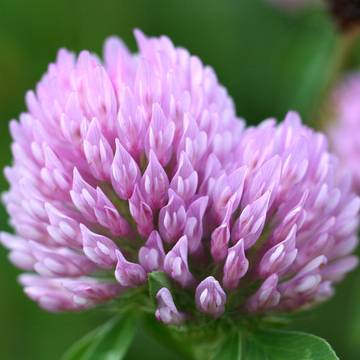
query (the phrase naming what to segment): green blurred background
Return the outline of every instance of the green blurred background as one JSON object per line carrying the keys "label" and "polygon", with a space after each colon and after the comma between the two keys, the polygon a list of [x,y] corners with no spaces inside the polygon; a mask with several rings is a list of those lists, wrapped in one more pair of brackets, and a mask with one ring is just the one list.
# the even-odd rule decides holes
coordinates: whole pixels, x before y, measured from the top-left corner
{"label": "green blurred background", "polygon": [[[288,109],[298,110],[306,122],[314,123],[312,116],[316,112],[322,90],[328,77],[336,42],[336,32],[326,14],[318,9],[295,14],[284,13],[260,0],[105,0],[58,1],[40,0],[27,1],[14,0],[0,0],[0,138],[1,142],[0,167],[10,163],[8,121],[24,110],[24,92],[33,87],[46,69],[48,63],[54,60],[58,47],[66,47],[75,51],[86,49],[100,53],[103,41],[107,36],[115,34],[123,38],[131,49],[136,50],[131,29],[138,27],[150,35],[166,34],[178,45],[182,45],[214,67],[222,83],[228,88],[236,103],[238,114],[247,119],[248,123],[255,123],[266,117],[273,116],[282,118]],[[106,313],[93,312],[57,315],[45,313],[25,297],[16,281],[18,271],[12,267],[6,258],[6,251],[0,248],[0,359],[56,360],[71,343],[105,319]],[[310,331],[327,339],[333,346],[341,359],[360,359],[360,271],[351,274],[338,288],[337,295],[331,301],[296,321],[294,328]],[[127,359],[173,359],[173,357],[144,334],[140,333]],[[1,229],[8,229],[6,212],[1,208],[0,219]],[[8,187],[1,176],[0,186],[1,192]],[[355,66],[360,60],[355,56],[352,62]]]}

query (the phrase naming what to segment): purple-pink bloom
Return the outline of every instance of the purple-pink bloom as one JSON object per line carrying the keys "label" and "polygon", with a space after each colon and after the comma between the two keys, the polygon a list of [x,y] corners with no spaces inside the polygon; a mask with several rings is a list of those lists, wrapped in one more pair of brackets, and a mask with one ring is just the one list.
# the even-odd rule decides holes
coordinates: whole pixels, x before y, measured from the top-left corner
{"label": "purple-pink bloom", "polygon": [[115,273],[115,277],[119,284],[123,287],[135,287],[142,284],[146,281],[146,273],[142,266],[137,263],[134,263],[127,260],[119,250],[116,250],[117,262]]}
{"label": "purple-pink bloom", "polygon": [[276,307],[279,302],[281,297],[280,293],[277,289],[278,283],[278,277],[276,274],[272,274],[270,277],[265,280],[255,294],[250,297],[247,302],[247,310],[251,312],[256,312],[263,311],[267,309],[271,309]]}
{"label": "purple-pink bloom", "polygon": [[179,312],[174,303],[171,293],[166,287],[160,289],[156,295],[156,299],[158,304],[158,306],[156,310],[155,315],[157,319],[165,324],[170,325],[178,325],[184,322],[185,318],[184,314]]}
{"label": "purple-pink bloom", "polygon": [[225,288],[230,289],[234,289],[238,287],[240,279],[247,273],[249,266],[249,262],[245,256],[244,243],[243,239],[240,239],[235,245],[228,249],[228,253],[224,265],[223,273],[223,278],[222,282]]}
{"label": "purple-pink bloom", "polygon": [[195,294],[195,299],[198,310],[202,312],[210,315],[216,318],[220,317],[225,311],[226,295],[220,284],[213,276],[210,276],[205,279],[197,286]]}
{"label": "purple-pink bloom", "polygon": [[145,244],[145,245],[140,248],[138,254],[139,262],[146,271],[149,272],[163,269],[163,265],[165,254],[162,241],[157,231],[154,230],[150,235]]}
{"label": "purple-pink bloom", "polygon": [[188,260],[188,240],[186,236],[182,236],[177,242],[174,246],[166,255],[164,261],[164,269],[167,274],[174,280],[178,282],[182,287],[188,287],[192,286],[194,282],[194,278],[189,269]]}
{"label": "purple-pink bloom", "polygon": [[162,271],[168,276],[169,286],[158,291],[156,317],[167,324],[178,324],[201,313],[217,318],[227,311],[240,316],[244,312],[288,311],[310,306],[331,296],[334,284],[356,265],[357,261],[351,254],[357,243],[359,200],[351,189],[351,177],[344,173],[337,160],[328,150],[326,138],[303,125],[296,113],[290,112],[279,126],[274,120],[267,120],[258,126],[245,128],[244,122],[237,118],[231,98],[219,83],[213,70],[183,48],[175,48],[167,37],[148,38],[136,30],[139,53],[133,57],[120,40],[111,37],[105,44],[104,61],[85,51],[78,56],[60,49],[56,63],[52,64],[36,88],[26,96],[28,111],[11,123],[13,165],[4,170],[11,187],[2,197],[17,235],[1,234],[1,243],[10,250],[10,260],[26,272],[20,279],[26,293],[44,308],[51,311],[78,311],[115,299],[133,288],[145,290],[149,271]]}

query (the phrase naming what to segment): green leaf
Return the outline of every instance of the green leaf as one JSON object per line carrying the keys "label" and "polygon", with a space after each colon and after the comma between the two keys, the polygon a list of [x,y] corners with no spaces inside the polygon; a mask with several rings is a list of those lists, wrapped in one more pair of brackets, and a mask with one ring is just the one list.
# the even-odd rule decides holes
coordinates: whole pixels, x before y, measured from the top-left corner
{"label": "green leaf", "polygon": [[243,360],[242,353],[242,337],[240,333],[236,333],[231,335],[228,339],[224,341],[217,353],[215,355],[212,360]]}
{"label": "green leaf", "polygon": [[263,330],[250,335],[246,338],[245,355],[244,360],[276,360],[339,360],[337,356],[330,346],[325,340],[313,335],[299,332],[278,330]]}
{"label": "green leaf", "polygon": [[123,359],[134,337],[136,328],[136,318],[130,314],[124,314],[109,321],[93,331],[81,339],[72,346],[63,357],[62,360],[119,360]]}
{"label": "green leaf", "polygon": [[154,271],[149,274],[148,277],[149,292],[151,299],[155,299],[157,293],[161,288],[165,287],[169,289],[170,291],[171,285],[171,284],[168,277],[164,272],[158,271]]}
{"label": "green leaf", "polygon": [[95,330],[89,333],[72,345],[64,355],[61,360],[68,360],[83,359],[83,357],[86,352],[93,342],[96,341],[97,336],[98,332],[101,329],[95,329]]}

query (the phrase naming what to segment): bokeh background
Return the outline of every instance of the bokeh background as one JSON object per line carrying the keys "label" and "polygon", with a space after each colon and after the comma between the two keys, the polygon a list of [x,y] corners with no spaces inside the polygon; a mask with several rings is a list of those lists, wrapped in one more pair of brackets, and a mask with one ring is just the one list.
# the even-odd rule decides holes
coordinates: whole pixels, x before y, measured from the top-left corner
{"label": "bokeh background", "polygon": [[[33,88],[46,68],[48,63],[54,60],[58,47],[66,47],[75,51],[87,49],[100,54],[103,41],[107,36],[115,34],[123,38],[133,51],[135,47],[132,29],[138,27],[150,35],[166,34],[178,45],[182,45],[214,67],[222,83],[228,88],[236,103],[238,114],[246,119],[248,123],[256,123],[267,117],[282,118],[290,108],[300,112],[307,123],[315,125],[322,94],[331,70],[337,39],[336,30],[328,16],[319,8],[299,12],[287,13],[271,6],[263,0],[68,0],[59,1],[39,0],[26,1],[16,0],[0,0],[0,168],[10,163],[10,141],[7,122],[24,110],[24,95],[26,90]],[[71,343],[108,317],[106,313],[92,311],[80,314],[47,314],[26,298],[16,280],[18,273],[7,260],[5,250],[0,247],[0,358],[6,360],[58,360]],[[322,336],[332,344],[341,359],[360,359],[360,270],[351,274],[338,288],[337,294],[331,301],[312,312],[297,319],[292,327]],[[174,359],[168,352],[140,331],[127,359]],[[6,212],[0,208],[0,229],[8,229]],[[355,54],[350,60],[350,67],[356,67],[360,62],[360,56]],[[0,190],[4,191],[8,186],[1,175]]]}

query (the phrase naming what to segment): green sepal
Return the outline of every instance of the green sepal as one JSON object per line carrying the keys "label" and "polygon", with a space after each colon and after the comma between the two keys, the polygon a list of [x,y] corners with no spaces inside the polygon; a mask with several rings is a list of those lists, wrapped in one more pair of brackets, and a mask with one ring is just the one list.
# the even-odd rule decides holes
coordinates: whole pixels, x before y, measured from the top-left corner
{"label": "green sepal", "polygon": [[149,294],[151,299],[155,299],[157,293],[161,288],[165,287],[169,289],[170,290],[171,289],[171,285],[170,281],[168,277],[164,272],[158,271],[154,271],[148,274],[148,280]]}

